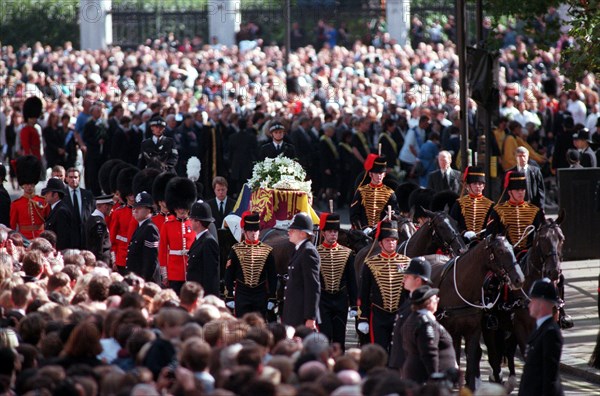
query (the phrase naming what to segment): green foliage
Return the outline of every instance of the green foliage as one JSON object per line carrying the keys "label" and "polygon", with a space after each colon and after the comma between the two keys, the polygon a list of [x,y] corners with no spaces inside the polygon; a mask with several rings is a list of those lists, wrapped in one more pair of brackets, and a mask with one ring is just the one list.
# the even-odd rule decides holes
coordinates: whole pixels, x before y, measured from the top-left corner
{"label": "green foliage", "polygon": [[591,72],[600,78],[600,14],[598,1],[594,0],[579,2],[584,4],[580,7],[572,7],[570,13],[573,18],[571,22],[572,27],[569,33],[574,40],[574,45],[568,48],[563,52],[564,72],[570,77],[571,81],[580,80],[585,74]]}

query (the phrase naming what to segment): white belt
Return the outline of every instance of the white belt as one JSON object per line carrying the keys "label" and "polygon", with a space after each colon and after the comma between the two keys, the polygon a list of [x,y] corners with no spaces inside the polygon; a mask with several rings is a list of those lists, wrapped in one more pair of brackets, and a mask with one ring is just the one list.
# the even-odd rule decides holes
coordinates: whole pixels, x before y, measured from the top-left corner
{"label": "white belt", "polygon": [[129,242],[127,241],[129,240],[125,237],[120,235],[118,235],[117,234],[116,239],[125,243]]}
{"label": "white belt", "polygon": [[180,256],[182,256],[187,255],[188,251],[189,250],[169,250],[169,255]]}

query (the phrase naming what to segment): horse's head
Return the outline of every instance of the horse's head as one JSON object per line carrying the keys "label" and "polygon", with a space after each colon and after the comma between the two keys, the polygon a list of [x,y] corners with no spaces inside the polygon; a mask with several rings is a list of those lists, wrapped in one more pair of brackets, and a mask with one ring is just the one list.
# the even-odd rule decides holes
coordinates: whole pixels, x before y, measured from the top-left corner
{"label": "horse's head", "polygon": [[508,281],[512,288],[516,289],[521,288],[524,284],[525,278],[520,266],[517,262],[511,245],[504,236],[488,236],[485,240],[485,246],[489,256],[487,262],[490,270],[505,280]]}
{"label": "horse's head", "polygon": [[372,243],[372,238],[366,235],[362,231],[356,230],[345,230],[341,229],[340,232],[340,243],[345,246],[349,247],[351,249],[356,253],[365,247]]}
{"label": "horse's head", "polygon": [[556,222],[552,219],[548,220],[537,229],[532,246],[532,251],[530,255],[531,264],[536,271],[543,277],[547,277],[554,281],[558,281],[561,270],[561,260],[563,243],[565,238],[559,224],[562,219],[560,215]]}
{"label": "horse's head", "polygon": [[417,230],[413,222],[408,218],[401,215],[394,215],[394,219],[397,221],[398,227],[398,232],[400,239],[400,241],[404,241],[409,239]]}
{"label": "horse's head", "polygon": [[464,242],[464,241],[457,228],[456,222],[446,213],[442,211],[438,212],[433,212],[428,210],[424,210],[430,219],[429,222],[433,233],[433,237],[438,239],[439,242],[443,249],[450,251],[456,256],[464,254],[468,249]]}

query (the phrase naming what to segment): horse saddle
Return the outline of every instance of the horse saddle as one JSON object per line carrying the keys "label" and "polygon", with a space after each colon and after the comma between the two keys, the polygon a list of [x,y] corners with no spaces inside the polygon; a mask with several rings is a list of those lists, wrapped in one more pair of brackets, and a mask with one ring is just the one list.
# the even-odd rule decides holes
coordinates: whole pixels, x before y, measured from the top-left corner
{"label": "horse saddle", "polygon": [[452,258],[447,262],[445,263],[442,269],[440,277],[440,281],[438,282],[438,286],[439,286],[448,274],[455,264],[456,258]]}

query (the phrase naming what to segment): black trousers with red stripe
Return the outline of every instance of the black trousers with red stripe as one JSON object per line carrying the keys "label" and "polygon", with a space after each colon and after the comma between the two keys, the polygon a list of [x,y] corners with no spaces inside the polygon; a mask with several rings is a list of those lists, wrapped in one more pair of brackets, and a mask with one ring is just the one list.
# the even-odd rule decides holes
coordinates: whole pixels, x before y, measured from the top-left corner
{"label": "black trousers with red stripe", "polygon": [[370,323],[369,326],[370,328],[371,342],[378,344],[384,348],[389,355],[390,350],[392,335],[395,321],[396,313],[394,312],[391,313],[382,309],[375,305],[371,305]]}

